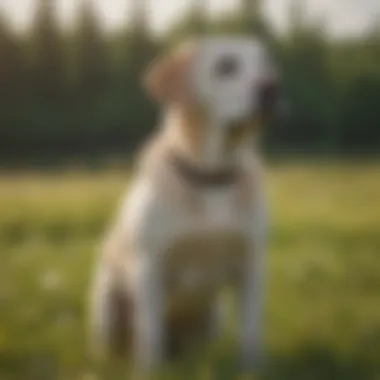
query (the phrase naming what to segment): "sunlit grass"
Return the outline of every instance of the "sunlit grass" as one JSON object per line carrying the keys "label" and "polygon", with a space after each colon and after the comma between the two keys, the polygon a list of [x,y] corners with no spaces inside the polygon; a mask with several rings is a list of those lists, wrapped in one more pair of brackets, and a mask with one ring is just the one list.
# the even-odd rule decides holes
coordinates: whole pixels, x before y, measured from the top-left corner
{"label": "sunlit grass", "polygon": [[[266,341],[269,361],[263,379],[335,379],[376,380],[380,374],[380,165],[288,165],[272,167],[268,177],[273,218],[269,264],[269,298],[266,320]],[[0,379],[93,379],[95,375],[107,380],[128,378],[116,364],[101,370],[89,360],[86,351],[86,299],[92,267],[103,229],[110,220],[128,183],[127,173],[110,171],[102,173],[68,172],[51,175],[34,173],[0,176]],[[234,345],[227,336],[223,343],[183,363],[166,369],[160,378],[168,379],[237,379]]]}

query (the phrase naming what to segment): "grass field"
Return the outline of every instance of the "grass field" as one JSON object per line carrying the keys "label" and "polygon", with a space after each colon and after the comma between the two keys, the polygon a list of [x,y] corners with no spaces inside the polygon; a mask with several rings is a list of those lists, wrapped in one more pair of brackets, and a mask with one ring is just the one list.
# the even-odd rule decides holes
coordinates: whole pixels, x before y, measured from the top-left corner
{"label": "grass field", "polygon": [[[331,379],[338,380],[380,380],[380,165],[287,165],[272,167],[269,171],[273,224],[269,257],[269,298],[266,320],[267,367],[262,379],[297,380]],[[102,231],[112,215],[127,184],[127,173],[112,171],[93,173],[69,171],[51,174],[26,173],[0,175],[0,380],[64,380],[127,379],[117,365],[99,369],[86,356],[86,298],[91,270]],[[227,336],[223,344],[173,368],[168,368],[162,379],[235,379],[236,360],[232,343]]]}

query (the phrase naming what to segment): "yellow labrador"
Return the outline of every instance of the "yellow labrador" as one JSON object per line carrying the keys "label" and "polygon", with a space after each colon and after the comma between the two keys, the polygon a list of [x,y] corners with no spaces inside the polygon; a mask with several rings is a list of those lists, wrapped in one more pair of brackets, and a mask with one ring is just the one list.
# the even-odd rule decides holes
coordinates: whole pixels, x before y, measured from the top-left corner
{"label": "yellow labrador", "polygon": [[219,296],[221,289],[228,284],[234,285],[237,290],[241,314],[240,332],[241,360],[245,369],[253,368],[257,363],[261,353],[262,312],[265,290],[263,281],[266,274],[265,251],[267,228],[266,194],[258,152],[254,143],[258,127],[273,110],[277,99],[277,81],[272,63],[263,44],[253,38],[211,37],[188,43],[154,63],[145,80],[148,91],[162,105],[162,119],[158,130],[142,154],[135,177],[114,225],[108,235],[98,264],[92,296],[92,325],[96,344],[118,349],[132,347],[137,362],[144,370],[153,370],[164,361],[205,340],[214,338],[221,327]]}

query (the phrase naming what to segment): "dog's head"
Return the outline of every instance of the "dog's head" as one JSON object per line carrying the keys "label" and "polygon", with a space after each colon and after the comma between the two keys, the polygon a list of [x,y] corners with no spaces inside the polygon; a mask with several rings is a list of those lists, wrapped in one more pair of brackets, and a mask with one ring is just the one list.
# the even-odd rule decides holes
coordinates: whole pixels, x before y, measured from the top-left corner
{"label": "dog's head", "polygon": [[264,45],[257,40],[251,38],[231,37],[210,37],[186,43],[172,53],[154,63],[147,77],[147,87],[156,100],[166,105],[189,106],[197,105],[214,123],[221,127],[231,127],[254,120],[262,120],[262,117],[272,116],[276,109],[278,98],[278,80],[275,68]]}

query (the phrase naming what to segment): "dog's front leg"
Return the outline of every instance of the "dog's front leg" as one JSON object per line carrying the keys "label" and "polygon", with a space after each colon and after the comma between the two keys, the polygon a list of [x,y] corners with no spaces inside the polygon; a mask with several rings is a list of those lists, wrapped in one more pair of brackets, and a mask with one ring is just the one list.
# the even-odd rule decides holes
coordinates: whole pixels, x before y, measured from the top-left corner
{"label": "dog's front leg", "polygon": [[241,333],[241,356],[243,371],[249,371],[256,370],[262,359],[262,320],[264,295],[264,277],[266,272],[265,264],[266,234],[257,234],[252,237],[250,245],[248,260],[248,264],[245,269],[245,274],[243,280],[241,299],[242,320]]}
{"label": "dog's front leg", "polygon": [[150,251],[149,253],[141,253],[138,272],[137,311],[136,315],[137,333],[137,358],[139,369],[145,372],[149,372],[161,364],[165,356],[164,348],[164,309],[163,288],[162,269],[157,256],[153,256]]}

